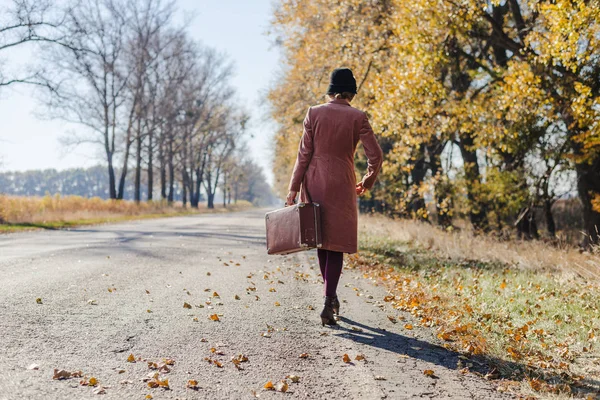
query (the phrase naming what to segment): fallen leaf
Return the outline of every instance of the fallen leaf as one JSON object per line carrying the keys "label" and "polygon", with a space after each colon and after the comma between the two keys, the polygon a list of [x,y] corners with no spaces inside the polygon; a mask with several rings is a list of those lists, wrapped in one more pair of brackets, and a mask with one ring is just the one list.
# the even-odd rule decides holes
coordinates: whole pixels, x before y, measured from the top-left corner
{"label": "fallen leaf", "polygon": [[397,319],[393,316],[389,315],[386,317],[393,323],[397,323]]}
{"label": "fallen leaf", "polygon": [[292,383],[298,383],[300,381],[300,377],[296,375],[288,375],[286,378],[290,379]]}
{"label": "fallen leaf", "polygon": [[211,272],[207,272],[206,274],[207,276],[211,276]]}
{"label": "fallen leaf", "polygon": [[352,329],[353,331],[362,332],[363,332],[363,329],[356,327],[353,326]]}
{"label": "fallen leaf", "polygon": [[265,389],[270,390],[275,390],[273,383],[270,381],[268,381],[264,386]]}
{"label": "fallen leaf", "polygon": [[377,380],[386,380],[386,378],[382,376],[375,376],[374,379]]}
{"label": "fallen leaf", "polygon": [[95,377],[91,377],[88,382],[89,386],[96,386],[98,383],[97,379]]}
{"label": "fallen leaf", "polygon": [[36,298],[36,303],[39,304],[43,304],[42,299],[43,298]]}
{"label": "fallen leaf", "polygon": [[150,394],[149,394],[145,396],[145,399],[153,399],[153,396]]}
{"label": "fallen leaf", "polygon": [[212,295],[214,297],[218,297],[216,298],[220,297],[218,293],[215,291],[214,291]]}
{"label": "fallen leaf", "polygon": [[134,363],[136,362],[135,358],[133,354],[130,354],[127,359],[127,362]]}
{"label": "fallen leaf", "polygon": [[150,294],[150,291],[146,289],[146,291],[145,289],[146,294]]}
{"label": "fallen leaf", "polygon": [[308,353],[304,353],[300,354],[299,358],[301,358],[306,359],[310,357],[310,354]]}
{"label": "fallen leaf", "polygon": [[275,288],[271,288],[270,287],[269,292],[276,292],[276,289]]}
{"label": "fallen leaf", "polygon": [[240,297],[236,294],[234,297],[235,300],[240,300]]}
{"label": "fallen leaf", "polygon": [[349,356],[347,355],[349,354],[344,354],[343,357],[343,361],[346,363],[350,363],[351,361]]}
{"label": "fallen leaf", "polygon": [[185,302],[184,301],[183,308],[189,309],[193,308],[192,307],[189,303]]}
{"label": "fallen leaf", "polygon": [[279,305],[280,307],[280,303],[279,302],[275,302],[274,305],[278,307]]}
{"label": "fallen leaf", "polygon": [[188,380],[186,387],[192,389],[197,390],[198,388],[198,381],[196,380]]}
{"label": "fallen leaf", "polygon": [[413,329],[413,325],[411,324],[406,324],[405,323],[404,328],[408,330],[412,330]]}
{"label": "fallen leaf", "polygon": [[364,360],[366,361],[366,359],[364,355],[360,354],[356,356],[355,360],[359,361]]}
{"label": "fallen leaf", "polygon": [[97,389],[92,392],[97,395],[106,394],[106,388],[104,387],[101,387],[97,388]]}
{"label": "fallen leaf", "polygon": [[58,380],[69,379],[75,377],[82,377],[82,371],[69,372],[65,370],[62,370],[54,369],[53,379]]}
{"label": "fallen leaf", "polygon": [[289,387],[286,381],[279,381],[275,387],[276,390],[280,392],[284,392],[285,394],[289,388]]}
{"label": "fallen leaf", "polygon": [[220,321],[219,316],[216,314],[212,314],[211,316],[210,314],[210,319],[214,321]]}
{"label": "fallen leaf", "polygon": [[428,369],[423,371],[423,374],[429,377],[435,377],[434,372],[435,371],[431,370]]}

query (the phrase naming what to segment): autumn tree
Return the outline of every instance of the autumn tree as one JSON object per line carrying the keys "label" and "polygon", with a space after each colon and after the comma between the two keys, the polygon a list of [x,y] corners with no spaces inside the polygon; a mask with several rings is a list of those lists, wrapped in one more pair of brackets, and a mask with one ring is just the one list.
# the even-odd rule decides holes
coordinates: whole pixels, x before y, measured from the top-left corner
{"label": "autumn tree", "polygon": [[[594,2],[497,0],[483,3],[475,0],[398,1],[326,3],[313,0],[308,2],[281,1],[274,14],[274,31],[285,52],[288,65],[283,69],[281,83],[271,90],[270,97],[274,116],[280,125],[274,169],[280,190],[286,185],[299,134],[302,109],[321,101],[329,71],[340,64],[353,68],[361,87],[357,104],[371,115],[374,128],[379,133],[386,156],[380,186],[373,194],[388,212],[430,219],[424,200],[427,195],[434,199],[438,223],[448,226],[456,204],[464,204],[459,212],[466,214],[475,228],[487,230],[493,225],[498,229],[511,224],[524,206],[543,206],[550,222],[552,201],[569,187],[557,176],[573,171],[577,176],[579,198],[584,205],[586,229],[589,241],[597,241],[598,214],[593,205],[600,188],[597,145],[598,81],[598,4]],[[460,169],[448,168],[458,160]]]}

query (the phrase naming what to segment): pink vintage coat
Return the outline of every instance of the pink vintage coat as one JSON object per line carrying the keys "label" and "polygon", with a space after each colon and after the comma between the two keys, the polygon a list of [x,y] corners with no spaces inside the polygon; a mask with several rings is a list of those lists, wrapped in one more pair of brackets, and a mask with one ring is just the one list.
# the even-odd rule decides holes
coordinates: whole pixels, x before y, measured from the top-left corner
{"label": "pink vintage coat", "polygon": [[[323,245],[323,249],[347,253],[357,253],[358,214],[356,188],[356,178],[354,166],[354,155],[358,142],[362,142],[368,161],[368,170],[362,181],[365,188],[369,189],[373,186],[382,164],[382,152],[365,113],[352,107],[344,100],[336,100],[309,108],[304,121],[304,131],[300,143],[297,158],[292,175],[289,190],[298,192],[304,182],[313,202],[321,204]],[[301,201],[307,201],[304,191],[301,192]]]}

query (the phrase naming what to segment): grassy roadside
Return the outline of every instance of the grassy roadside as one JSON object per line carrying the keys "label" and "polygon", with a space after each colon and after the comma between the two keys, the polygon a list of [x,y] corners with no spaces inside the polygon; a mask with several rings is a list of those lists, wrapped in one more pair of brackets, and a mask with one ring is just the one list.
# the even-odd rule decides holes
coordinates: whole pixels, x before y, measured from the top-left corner
{"label": "grassy roadside", "polygon": [[169,205],[164,202],[137,203],[129,201],[104,200],[96,198],[89,199],[75,196],[62,197],[58,196],[30,197],[0,196],[0,225],[0,234],[39,229],[64,229],[87,225],[120,222],[135,220],[224,212],[238,211],[252,207],[250,203],[243,201],[224,207],[220,204],[216,205],[214,209],[208,209],[204,204],[197,209],[191,208],[183,208],[182,204]]}
{"label": "grassy roadside", "polygon": [[[499,391],[512,391],[531,398],[600,398],[600,351],[597,347],[597,337],[600,332],[598,283],[581,277],[579,273],[568,270],[565,266],[554,268],[550,265],[525,268],[526,258],[548,250],[541,249],[520,255],[525,261],[520,265],[506,262],[501,254],[507,243],[486,243],[487,251],[474,252],[467,242],[429,226],[409,227],[415,222],[400,222],[378,217],[361,218],[361,254],[350,259],[351,266],[362,269],[363,273],[388,285],[390,295],[385,299],[395,308],[415,315],[422,326],[436,329],[438,337],[445,343],[445,347],[483,361],[486,366],[483,376],[495,380]],[[454,244],[451,253],[423,238],[434,234],[438,243]],[[597,261],[593,255],[589,255],[591,260]]]}

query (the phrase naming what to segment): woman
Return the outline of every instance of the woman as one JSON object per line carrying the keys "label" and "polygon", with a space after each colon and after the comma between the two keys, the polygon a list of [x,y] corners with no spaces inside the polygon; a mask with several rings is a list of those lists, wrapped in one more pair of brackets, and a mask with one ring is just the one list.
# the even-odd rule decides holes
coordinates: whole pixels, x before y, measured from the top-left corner
{"label": "woman", "polygon": [[[357,253],[357,228],[358,216],[356,196],[362,195],[373,186],[382,163],[382,152],[365,113],[349,106],[357,91],[356,81],[350,69],[342,68],[333,71],[327,93],[330,99],[328,103],[309,108],[308,112],[304,120],[304,131],[300,143],[296,162],[293,171],[286,204],[293,205],[302,184],[306,188],[313,202],[321,204],[323,246],[318,251],[319,264],[324,281],[325,302],[321,317],[322,324],[337,325],[333,314],[339,314],[339,302],[336,292],[343,265],[343,253]],[[356,183],[354,164],[354,155],[358,141],[362,142],[368,161],[368,171],[361,181]],[[306,201],[305,190],[302,190],[301,200]]]}

